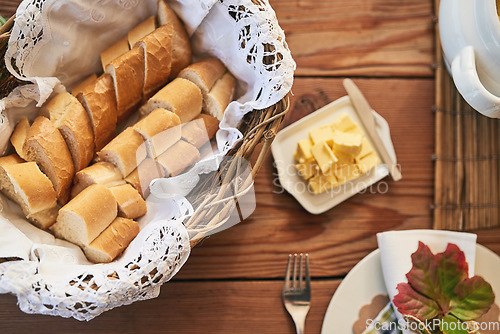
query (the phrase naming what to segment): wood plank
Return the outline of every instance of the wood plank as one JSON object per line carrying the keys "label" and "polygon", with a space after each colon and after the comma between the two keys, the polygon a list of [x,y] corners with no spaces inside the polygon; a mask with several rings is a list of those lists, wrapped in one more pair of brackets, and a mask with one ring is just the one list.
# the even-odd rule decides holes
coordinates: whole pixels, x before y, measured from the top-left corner
{"label": "wood plank", "polygon": [[[242,333],[294,333],[293,322],[282,305],[281,292],[283,281],[273,281],[215,282],[171,282],[163,286],[159,297],[155,299],[136,303],[109,311],[89,322],[79,322],[73,319],[64,319],[57,317],[25,314],[18,309],[15,297],[10,295],[0,295],[0,321],[3,333],[50,333],[55,331],[59,333],[145,333]],[[319,333],[328,304],[340,281],[333,280],[313,280],[311,309],[306,321],[306,333]]]}
{"label": "wood plank", "polygon": [[406,76],[420,76],[433,77],[431,66],[433,62],[433,10],[432,1],[408,0],[395,1],[379,0],[302,0],[298,1],[280,0],[269,1],[277,13],[278,20],[286,35],[287,42],[298,65],[296,75],[301,76]]}
{"label": "wood plank", "polygon": [[[403,180],[395,183],[386,178],[379,184],[386,193],[360,194],[321,215],[312,215],[306,212],[293,197],[280,188],[272,158],[268,157],[255,182],[257,209],[249,219],[230,229],[212,236],[194,249],[187,263],[176,279],[217,278],[244,278],[281,277],[283,273],[283,264],[289,252],[308,252],[315,264],[312,268],[313,277],[343,276],[362,258],[377,247],[375,233],[392,229],[431,228],[431,208],[433,189],[433,168],[431,160],[433,149],[433,116],[431,109],[433,103],[432,80],[359,79],[355,81],[376,110],[388,121],[399,162],[402,166]],[[285,125],[290,124],[326,104],[346,94],[339,79],[315,79],[297,78],[293,90],[295,95]]]}

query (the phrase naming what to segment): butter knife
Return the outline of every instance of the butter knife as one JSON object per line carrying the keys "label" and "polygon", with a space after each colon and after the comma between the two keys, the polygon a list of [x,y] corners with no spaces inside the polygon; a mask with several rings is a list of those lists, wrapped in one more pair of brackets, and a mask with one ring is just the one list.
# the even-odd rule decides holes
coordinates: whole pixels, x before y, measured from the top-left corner
{"label": "butter knife", "polygon": [[387,166],[394,181],[399,181],[402,177],[401,173],[395,161],[391,157],[376,130],[376,123],[372,111],[372,109],[365,97],[351,79],[346,79],[342,82],[354,107],[358,113],[360,119],[378,151],[382,160]]}

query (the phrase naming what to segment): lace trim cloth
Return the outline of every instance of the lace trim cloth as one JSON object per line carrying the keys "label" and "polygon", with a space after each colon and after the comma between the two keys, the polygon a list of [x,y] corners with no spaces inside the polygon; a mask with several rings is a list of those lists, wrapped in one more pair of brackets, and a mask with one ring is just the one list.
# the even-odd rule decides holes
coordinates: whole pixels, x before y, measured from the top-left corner
{"label": "lace trim cloth", "polygon": [[[92,265],[88,262],[79,248],[69,243],[56,239],[49,233],[36,229],[23,218],[20,209],[2,196],[0,200],[0,293],[12,293],[17,295],[20,308],[25,312],[46,314],[89,320],[112,308],[157,296],[161,285],[175,275],[188,258],[190,238],[208,235],[238,222],[233,217],[234,205],[225,206],[219,221],[212,225],[202,222],[186,227],[181,223],[196,212],[184,197],[196,184],[200,174],[216,170],[222,158],[242,136],[237,127],[245,113],[271,106],[281,100],[291,89],[295,64],[286,44],[284,35],[267,0],[172,0],[168,2],[184,22],[192,38],[193,51],[196,57],[211,55],[221,59],[238,80],[237,99],[227,107],[217,135],[217,147],[216,152],[196,165],[190,172],[175,178],[152,181],[151,194],[147,199],[148,214],[139,220],[141,231],[121,257],[112,263]],[[0,154],[4,154],[14,126],[20,118],[26,116],[33,119],[38,109],[52,94],[63,91],[91,73],[99,72],[99,56],[101,51],[123,36],[125,32],[156,12],[156,0],[24,0],[19,6],[5,58],[8,69],[14,76],[32,83],[17,88],[6,98],[0,101]],[[229,192],[236,196],[241,192],[252,194],[252,183],[247,174],[235,181]]]}

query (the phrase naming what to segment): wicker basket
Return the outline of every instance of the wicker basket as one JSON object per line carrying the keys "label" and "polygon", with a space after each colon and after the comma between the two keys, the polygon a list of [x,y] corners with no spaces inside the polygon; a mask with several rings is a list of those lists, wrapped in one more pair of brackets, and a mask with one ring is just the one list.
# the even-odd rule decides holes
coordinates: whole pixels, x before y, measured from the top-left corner
{"label": "wicker basket", "polygon": [[[195,211],[193,215],[183,223],[186,227],[197,226],[202,219],[205,227],[215,226],[219,223],[220,212],[228,211],[234,206],[234,202],[239,197],[224,198],[224,187],[220,187],[224,179],[231,179],[236,175],[240,158],[250,161],[255,159],[251,174],[243,183],[241,190],[249,187],[253,179],[260,168],[269,152],[273,140],[289,108],[289,94],[280,101],[274,105],[265,109],[257,110],[246,114],[239,127],[243,137],[231,150],[227,155],[228,159],[221,163],[219,170],[203,177],[191,193],[197,196],[187,196]],[[4,57],[14,20],[13,15],[4,26],[0,27],[0,54],[2,58],[0,70],[0,99],[6,96],[16,87],[24,83],[11,75],[7,70],[4,63]],[[192,248],[201,241],[205,236],[201,234],[190,239]],[[262,146],[255,150],[262,141]],[[215,193],[213,189],[219,189]],[[214,206],[215,201],[218,205]]]}

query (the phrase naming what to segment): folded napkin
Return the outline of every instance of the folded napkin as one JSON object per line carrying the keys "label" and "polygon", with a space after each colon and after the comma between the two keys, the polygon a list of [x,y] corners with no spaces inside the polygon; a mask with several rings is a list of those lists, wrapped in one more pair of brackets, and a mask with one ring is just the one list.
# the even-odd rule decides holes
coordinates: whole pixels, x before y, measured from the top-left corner
{"label": "folded napkin", "polygon": [[[398,292],[396,288],[399,283],[407,282],[406,275],[412,267],[411,256],[417,249],[419,241],[427,245],[434,254],[444,252],[449,243],[455,244],[464,252],[469,268],[469,276],[473,276],[474,272],[476,243],[477,236],[475,234],[449,231],[427,230],[410,230],[406,231],[390,231],[377,234],[378,244],[380,252],[382,269],[386,288],[391,301]],[[395,309],[395,313],[398,319],[402,319],[401,315]],[[412,333],[404,331],[402,333]]]}

